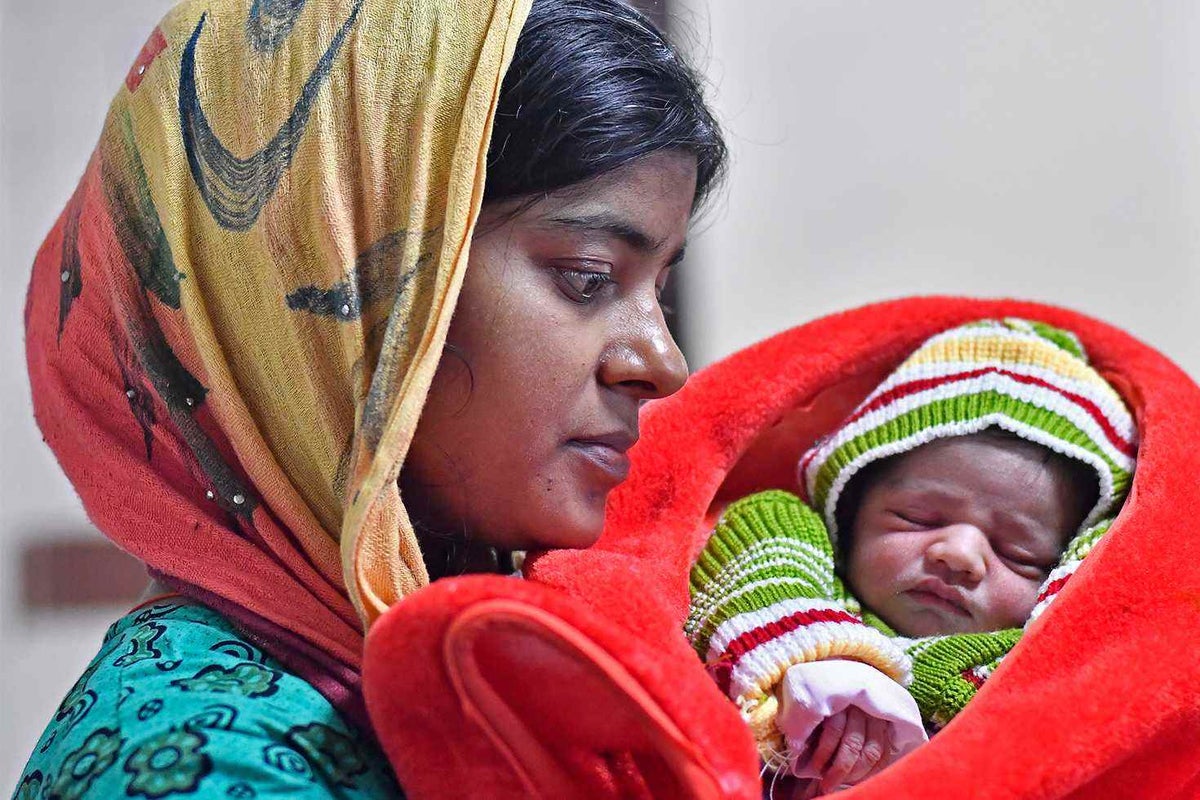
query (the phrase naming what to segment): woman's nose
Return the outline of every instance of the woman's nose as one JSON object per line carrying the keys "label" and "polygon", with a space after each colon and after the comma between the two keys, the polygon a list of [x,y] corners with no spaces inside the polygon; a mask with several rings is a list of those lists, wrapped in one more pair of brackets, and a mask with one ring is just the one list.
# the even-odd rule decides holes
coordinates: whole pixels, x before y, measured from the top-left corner
{"label": "woman's nose", "polygon": [[936,537],[926,550],[927,559],[960,580],[966,580],[973,583],[980,581],[986,573],[987,567],[986,553],[988,546],[986,534],[978,528],[969,524],[954,524],[946,526],[935,532]]}
{"label": "woman's nose", "polygon": [[600,380],[606,385],[642,400],[654,399],[670,395],[681,389],[688,377],[688,367],[685,359],[669,330],[656,301],[653,310],[642,315],[614,337],[602,356],[599,373]]}

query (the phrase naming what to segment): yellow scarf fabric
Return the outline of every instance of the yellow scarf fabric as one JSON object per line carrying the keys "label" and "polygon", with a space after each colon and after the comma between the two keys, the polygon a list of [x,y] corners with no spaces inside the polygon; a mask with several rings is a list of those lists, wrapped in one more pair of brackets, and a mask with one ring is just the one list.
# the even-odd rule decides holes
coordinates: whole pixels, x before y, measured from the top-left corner
{"label": "yellow scarf fabric", "polygon": [[362,632],[389,606],[429,582],[396,481],[439,359],[459,291],[484,187],[485,159],[500,85],[529,8],[529,0],[186,0],[170,12],[151,36],[109,111],[102,139],[79,189],[40,253],[31,284],[28,351],[38,420],[99,527],[154,568],[281,626],[354,668],[360,661]]}

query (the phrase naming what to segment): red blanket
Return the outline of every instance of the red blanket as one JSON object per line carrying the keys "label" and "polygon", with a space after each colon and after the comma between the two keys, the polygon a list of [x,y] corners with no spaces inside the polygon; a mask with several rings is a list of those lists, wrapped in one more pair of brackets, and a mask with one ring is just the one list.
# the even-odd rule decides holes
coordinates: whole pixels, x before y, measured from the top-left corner
{"label": "red blanket", "polygon": [[831,428],[921,341],[940,330],[982,317],[1017,315],[1076,331],[1095,365],[1133,407],[1142,439],[1131,496],[1107,537],[966,709],[928,745],[841,797],[851,800],[874,798],[1200,798],[1200,659],[1193,653],[1200,629],[1200,447],[1200,388],[1161,354],[1111,326],[1069,311],[1025,302],[924,298],[882,304],[815,320],[743,351],[695,375],[682,392],[647,409],[630,479],[610,499],[608,528],[599,545],[587,551],[543,553],[527,569],[528,582],[484,577],[441,582],[400,604],[371,630],[364,673],[368,706],[382,742],[411,797],[758,797],[754,747],[732,706],[716,691],[682,637],[688,570],[716,512],[728,501],[760,488],[793,487],[795,459],[810,442]]}

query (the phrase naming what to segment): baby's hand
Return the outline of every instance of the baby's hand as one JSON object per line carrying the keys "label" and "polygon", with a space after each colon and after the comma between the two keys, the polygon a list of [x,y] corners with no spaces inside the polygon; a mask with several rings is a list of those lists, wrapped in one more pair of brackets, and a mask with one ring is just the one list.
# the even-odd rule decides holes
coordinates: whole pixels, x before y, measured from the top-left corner
{"label": "baby's hand", "polygon": [[823,794],[844,786],[854,785],[870,776],[883,761],[891,746],[888,723],[866,714],[857,707],[850,707],[844,711],[826,718],[810,737],[808,747],[810,751],[809,765],[821,775],[819,791]]}

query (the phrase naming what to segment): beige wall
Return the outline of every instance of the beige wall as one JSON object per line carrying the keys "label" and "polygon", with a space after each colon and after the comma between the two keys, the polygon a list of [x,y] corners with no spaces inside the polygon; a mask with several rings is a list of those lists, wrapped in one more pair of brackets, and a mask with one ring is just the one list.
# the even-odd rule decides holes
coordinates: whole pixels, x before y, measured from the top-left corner
{"label": "beige wall", "polygon": [[[1200,228],[1194,221],[1200,211],[1200,50],[1200,9],[1192,2],[911,0],[905,3],[810,0],[688,0],[681,17],[697,31],[733,149],[734,165],[727,193],[705,222],[686,265],[693,362],[699,365],[793,323],[848,305],[916,291],[1020,295],[1061,302],[1113,320],[1164,349],[1194,374],[1200,374],[1200,344],[1193,321],[1200,310]],[[78,503],[31,423],[21,344],[21,306],[31,257],[84,168],[110,96],[169,0],[3,0],[0,10],[0,354],[0,477],[0,792],[13,785],[32,743],[119,610],[29,616],[17,609],[16,553],[33,537],[75,534],[87,527]]]}
{"label": "beige wall", "polygon": [[1187,0],[1134,3],[1112,0],[864,2],[860,0],[680,0],[682,24],[693,29],[733,151],[733,168],[725,201],[714,208],[687,261],[687,329],[695,367],[799,321],[871,300],[913,293],[957,293],[1028,297],[1069,305],[1117,323],[1166,351],[1194,375],[1200,375],[1200,265],[1200,6]]}
{"label": "beige wall", "polygon": [[55,707],[97,649],[103,632],[121,610],[27,614],[18,606],[18,556],[23,545],[37,538],[99,534],[90,529],[77,499],[33,425],[23,353],[22,310],[29,269],[37,248],[71,193],[96,142],[108,103],[156,22],[171,4],[168,0],[36,0],[4,0],[0,8],[0,283],[0,543],[0,796],[11,792],[27,757]]}

